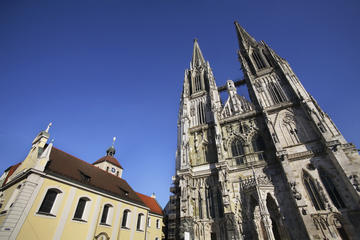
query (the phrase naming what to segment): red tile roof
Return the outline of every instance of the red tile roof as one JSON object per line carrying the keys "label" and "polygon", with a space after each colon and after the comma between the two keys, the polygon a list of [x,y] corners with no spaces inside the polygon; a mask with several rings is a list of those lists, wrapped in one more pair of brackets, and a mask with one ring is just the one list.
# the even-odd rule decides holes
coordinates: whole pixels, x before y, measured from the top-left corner
{"label": "red tile roof", "polygon": [[125,180],[107,172],[95,166],[77,158],[54,147],[53,146],[50,155],[50,160],[45,168],[44,172],[63,178],[68,179],[89,187],[115,196],[128,201],[136,203],[143,206],[146,206],[132,188],[128,184]]}
{"label": "red tile roof", "polygon": [[140,198],[146,205],[146,206],[150,208],[150,212],[160,215],[163,215],[163,213],[162,209],[156,200],[156,199],[146,195],[136,192],[137,194]]}
{"label": "red tile roof", "polygon": [[10,166],[7,170],[6,168],[5,172],[8,171],[9,171],[2,185],[3,186],[7,183],[8,179],[15,171],[21,164],[21,162],[16,164],[12,166]]}
{"label": "red tile roof", "polygon": [[96,164],[106,161],[113,164],[114,165],[122,169],[123,169],[122,167],[116,158],[112,156],[105,156],[101,158],[94,162],[93,165]]}

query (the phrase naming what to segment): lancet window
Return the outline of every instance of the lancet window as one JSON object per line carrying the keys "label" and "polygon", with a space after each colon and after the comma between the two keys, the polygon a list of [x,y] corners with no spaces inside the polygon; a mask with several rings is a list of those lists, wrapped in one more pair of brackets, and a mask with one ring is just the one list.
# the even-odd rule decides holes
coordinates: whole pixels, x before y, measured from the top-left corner
{"label": "lancet window", "polygon": [[341,209],[346,208],[346,207],[342,199],[340,194],[338,192],[332,180],[323,169],[320,168],[319,170],[319,174],[323,184],[329,195],[334,205],[339,209]]}
{"label": "lancet window", "polygon": [[200,191],[198,194],[198,200],[199,214],[199,218],[202,219],[203,218],[202,205],[202,199]]}
{"label": "lancet window", "polygon": [[207,205],[207,216],[213,218],[215,217],[214,210],[214,205],[213,200],[212,191],[209,187],[209,189],[207,189],[207,197],[206,201]]}
{"label": "lancet window", "polygon": [[282,102],[285,102],[287,98],[286,97],[282,89],[278,84],[279,83],[270,82],[267,87],[268,89],[268,91],[272,99],[274,104],[278,104]]}
{"label": "lancet window", "polygon": [[241,164],[243,163],[243,159],[244,151],[242,143],[239,139],[238,140],[237,138],[233,140],[231,144],[231,148],[232,156],[237,158],[236,159],[237,164]]}
{"label": "lancet window", "polygon": [[325,210],[325,206],[316,187],[315,183],[311,176],[308,173],[304,172],[303,175],[304,184],[310,198],[316,210]]}
{"label": "lancet window", "polygon": [[200,102],[198,105],[198,118],[199,124],[204,124],[206,122],[205,113],[205,107],[204,103]]}
{"label": "lancet window", "polygon": [[193,92],[197,92],[201,90],[202,90],[200,75],[198,74],[196,74],[194,80],[194,87],[195,91]]}
{"label": "lancet window", "polygon": [[258,52],[254,51],[252,54],[252,57],[255,62],[258,69],[266,68],[265,67],[265,65],[263,61]]}

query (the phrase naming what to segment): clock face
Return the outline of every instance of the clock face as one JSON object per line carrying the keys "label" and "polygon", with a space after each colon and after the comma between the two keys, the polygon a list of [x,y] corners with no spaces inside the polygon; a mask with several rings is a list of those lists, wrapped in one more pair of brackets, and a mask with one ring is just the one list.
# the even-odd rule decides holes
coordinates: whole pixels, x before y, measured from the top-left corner
{"label": "clock face", "polygon": [[113,167],[111,170],[111,172],[115,173],[116,169]]}

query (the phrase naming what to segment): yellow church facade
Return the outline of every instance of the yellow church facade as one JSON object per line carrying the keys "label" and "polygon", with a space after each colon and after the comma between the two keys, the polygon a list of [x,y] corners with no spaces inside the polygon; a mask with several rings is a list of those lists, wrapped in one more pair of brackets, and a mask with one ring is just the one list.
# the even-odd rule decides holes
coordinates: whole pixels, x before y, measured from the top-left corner
{"label": "yellow church facade", "polygon": [[28,240],[37,239],[92,239],[107,240],[111,239],[158,240],[162,239],[162,211],[154,196],[148,196],[135,192],[125,180],[121,178],[123,169],[114,156],[116,150],[112,147],[107,150],[107,155],[94,163],[90,164],[77,158],[54,147],[52,143],[47,144],[49,134],[48,129],[40,132],[33,142],[30,152],[24,161],[8,168],[0,179],[0,239],[24,239]]}

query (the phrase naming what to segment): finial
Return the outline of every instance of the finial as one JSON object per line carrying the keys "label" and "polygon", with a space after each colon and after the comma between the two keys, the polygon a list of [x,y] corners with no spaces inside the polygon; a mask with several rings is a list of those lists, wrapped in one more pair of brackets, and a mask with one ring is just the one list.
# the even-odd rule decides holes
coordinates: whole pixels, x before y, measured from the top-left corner
{"label": "finial", "polygon": [[48,133],[51,126],[52,126],[52,122],[50,122],[47,127],[45,131],[46,132]]}
{"label": "finial", "polygon": [[51,141],[52,144],[54,142],[54,138],[52,138]]}
{"label": "finial", "polygon": [[114,156],[115,154],[115,149],[114,145],[116,138],[117,137],[113,137],[113,141],[112,146],[108,148],[106,152],[107,154],[107,156]]}
{"label": "finial", "polygon": [[194,42],[197,42],[198,40],[198,38],[194,38]]}

